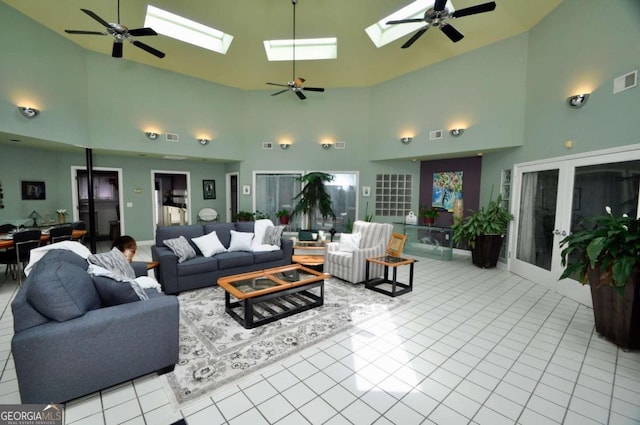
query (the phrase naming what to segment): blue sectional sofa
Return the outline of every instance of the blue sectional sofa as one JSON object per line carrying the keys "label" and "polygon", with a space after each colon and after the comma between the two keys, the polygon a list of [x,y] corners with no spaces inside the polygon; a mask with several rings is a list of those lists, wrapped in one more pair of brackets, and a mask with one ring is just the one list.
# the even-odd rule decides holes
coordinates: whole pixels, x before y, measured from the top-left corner
{"label": "blue sectional sofa", "polygon": [[[177,298],[160,293],[153,289],[145,290],[149,299],[140,300],[128,283],[92,277],[87,273],[88,262],[74,252],[56,249],[50,251],[38,261],[16,295],[11,305],[14,321],[14,335],[11,343],[21,400],[23,404],[61,403],[149,373],[171,371],[178,361],[179,319],[179,306]],[[146,264],[134,268],[137,275],[146,274]]]}
{"label": "blue sectional sofa", "polygon": [[[244,251],[222,252],[210,257],[204,257],[198,248],[191,240],[215,231],[221,243],[228,248],[231,240],[231,229],[240,232],[254,232],[254,222],[239,222],[235,223],[215,223],[180,226],[159,226],[156,231],[155,245],[151,247],[153,260],[160,263],[156,271],[156,278],[161,284],[164,292],[168,294],[175,294],[189,290],[216,285],[219,277],[259,270],[291,264],[291,260],[293,252],[293,243],[291,239],[282,238],[280,241],[281,249],[273,251],[260,252]],[[197,256],[179,263],[178,258],[162,241],[177,238],[184,235],[196,252]]]}

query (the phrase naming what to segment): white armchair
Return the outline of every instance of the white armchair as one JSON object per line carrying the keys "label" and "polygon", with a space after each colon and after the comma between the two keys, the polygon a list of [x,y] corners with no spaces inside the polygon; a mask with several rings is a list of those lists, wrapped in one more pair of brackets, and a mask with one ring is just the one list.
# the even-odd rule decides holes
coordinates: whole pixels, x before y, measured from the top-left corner
{"label": "white armchair", "polygon": [[[366,264],[366,258],[385,255],[386,250],[393,228],[392,224],[367,222],[356,220],[353,225],[352,234],[361,234],[359,248],[349,251],[339,251],[339,242],[331,242],[326,244],[325,251],[325,259],[323,271],[335,277],[354,283],[358,283],[365,280]],[[383,266],[374,264],[370,264],[370,277],[377,277],[383,275]]]}

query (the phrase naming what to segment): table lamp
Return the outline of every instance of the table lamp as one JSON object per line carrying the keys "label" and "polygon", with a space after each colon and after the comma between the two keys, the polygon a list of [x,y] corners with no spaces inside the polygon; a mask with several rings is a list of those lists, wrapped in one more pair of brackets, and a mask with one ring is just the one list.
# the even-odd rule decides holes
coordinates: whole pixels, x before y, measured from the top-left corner
{"label": "table lamp", "polygon": [[34,210],[27,216],[33,220],[33,227],[38,227],[37,220],[42,218],[41,217],[41,215]]}

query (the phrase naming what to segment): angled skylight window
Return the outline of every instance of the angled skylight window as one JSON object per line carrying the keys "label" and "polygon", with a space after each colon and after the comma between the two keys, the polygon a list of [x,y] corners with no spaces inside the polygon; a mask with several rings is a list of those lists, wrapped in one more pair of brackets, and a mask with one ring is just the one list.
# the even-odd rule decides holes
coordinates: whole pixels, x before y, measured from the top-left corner
{"label": "angled skylight window", "polygon": [[[337,58],[337,38],[334,37],[330,38],[295,39],[295,60],[310,60],[333,59]],[[263,42],[267,56],[269,61],[289,61],[293,60],[293,39],[288,40],[266,40]]]}
{"label": "angled skylight window", "polygon": [[[417,0],[412,3],[383,18],[365,29],[365,31],[375,45],[379,48],[421,28],[425,25],[425,22],[409,23],[390,25],[386,25],[386,21],[406,19],[423,18],[425,11],[434,6],[434,0]],[[455,10],[452,1],[448,1],[445,8],[452,14]]]}
{"label": "angled skylight window", "polygon": [[148,5],[144,26],[153,28],[157,33],[200,47],[223,54],[226,54],[233,39],[233,36],[218,30],[166,11],[150,5]]}

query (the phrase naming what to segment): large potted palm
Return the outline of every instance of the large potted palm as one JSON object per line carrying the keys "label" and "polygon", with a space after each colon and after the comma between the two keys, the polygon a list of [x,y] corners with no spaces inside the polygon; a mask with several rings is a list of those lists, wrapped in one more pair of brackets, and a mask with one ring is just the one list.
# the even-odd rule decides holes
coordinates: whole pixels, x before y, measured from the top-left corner
{"label": "large potted palm", "polygon": [[582,230],[575,231],[567,236],[560,242],[562,249],[561,253],[562,265],[566,267],[560,278],[572,277],[584,284],[589,284],[592,297],[596,332],[624,349],[640,348],[640,220],[623,215],[618,217],[613,215],[610,208],[606,207],[606,215],[591,217],[581,223]]}
{"label": "large potted palm", "polygon": [[324,218],[336,216],[333,211],[331,198],[325,187],[325,182],[330,182],[334,179],[333,175],[321,172],[310,172],[298,178],[302,185],[302,190],[293,199],[296,203],[292,211],[292,216],[300,214],[306,215],[307,221],[307,226],[306,230],[302,230],[300,234],[302,240],[306,234],[311,235],[314,223],[316,222],[316,211]]}
{"label": "large potted palm", "polygon": [[475,211],[471,211],[471,215],[461,222],[457,223],[452,226],[453,232],[453,241],[457,243],[464,242],[471,248],[472,258],[472,262],[477,266],[483,268],[491,268],[496,266],[509,223],[514,217],[503,204],[501,194],[496,199],[490,201],[488,205]]}

